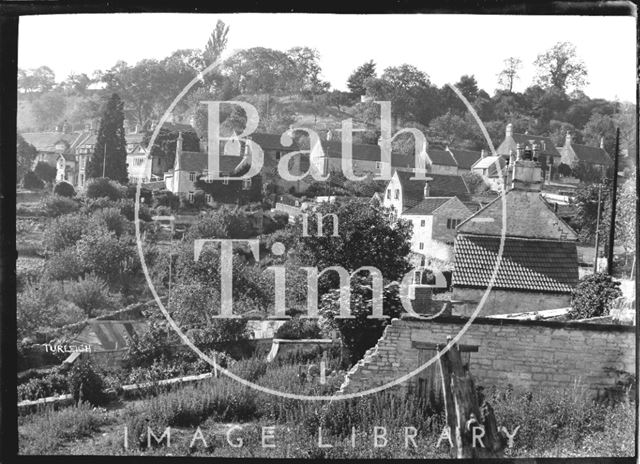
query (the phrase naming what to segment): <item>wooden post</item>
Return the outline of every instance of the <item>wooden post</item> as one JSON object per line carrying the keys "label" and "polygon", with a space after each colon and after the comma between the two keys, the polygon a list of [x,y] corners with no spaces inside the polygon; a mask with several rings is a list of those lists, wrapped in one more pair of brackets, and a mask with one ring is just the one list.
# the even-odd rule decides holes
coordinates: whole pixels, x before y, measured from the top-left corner
{"label": "wooden post", "polygon": [[[442,376],[445,404],[446,420],[453,446],[451,450],[452,457],[459,458],[496,458],[503,457],[503,453],[506,443],[506,439],[498,430],[492,407],[485,400],[480,407],[473,380],[469,372],[463,365],[458,346],[454,345],[446,352],[441,354],[439,361]],[[442,349],[445,345],[441,345],[438,349]]]}
{"label": "wooden post", "polygon": [[612,187],[611,198],[611,209],[610,232],[608,248],[608,263],[607,273],[611,276],[613,275],[614,255],[615,234],[616,226],[616,216],[617,194],[618,175],[619,163],[619,150],[620,128],[618,127],[616,131],[616,137],[614,161],[614,167]]}

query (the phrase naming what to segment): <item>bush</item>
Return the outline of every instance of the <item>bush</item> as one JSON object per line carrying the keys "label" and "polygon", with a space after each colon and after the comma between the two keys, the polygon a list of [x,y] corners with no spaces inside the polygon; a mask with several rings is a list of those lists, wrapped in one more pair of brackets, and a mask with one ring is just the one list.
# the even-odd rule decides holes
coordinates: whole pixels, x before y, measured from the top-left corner
{"label": "bush", "polygon": [[34,400],[51,396],[65,394],[69,392],[68,378],[57,370],[56,370],[43,377],[32,378],[17,386],[18,396],[18,401],[29,400]]}
{"label": "bush", "polygon": [[149,329],[141,335],[133,334],[129,340],[129,349],[123,359],[124,365],[126,369],[148,366],[157,361],[164,359],[170,359],[172,350],[170,343],[170,333],[165,324],[153,321],[149,325]]}
{"label": "bush", "polygon": [[572,292],[571,307],[569,314],[569,319],[582,319],[609,315],[608,314],[614,300],[622,295],[620,288],[620,283],[613,280],[608,274],[602,273],[596,273],[583,277],[580,281],[577,286]]}
{"label": "bush", "polygon": [[[128,199],[123,199],[116,203],[116,206],[120,208],[120,212],[127,220],[131,221],[135,221],[135,201]],[[140,204],[139,209],[139,219],[146,222],[151,221],[152,219],[150,208],[145,204]]]}
{"label": "bush", "polygon": [[87,217],[81,214],[67,214],[54,219],[49,222],[46,227],[43,240],[43,246],[46,253],[51,254],[65,249],[75,245],[81,238],[86,228]]}
{"label": "bush", "polygon": [[168,190],[161,190],[154,193],[154,200],[153,205],[154,207],[163,206],[168,207],[175,210],[179,207],[180,203],[180,198]]}
{"label": "bush", "polygon": [[79,204],[74,200],[70,198],[62,197],[57,195],[53,195],[44,200],[44,209],[47,215],[51,217],[55,217],[76,212],[79,208]]}
{"label": "bush", "polygon": [[74,304],[84,311],[87,317],[91,318],[106,312],[117,309],[119,301],[118,297],[109,293],[108,285],[105,281],[94,275],[89,275],[77,281],[67,282],[65,286],[66,299]]}
{"label": "bush", "polygon": [[110,282],[114,282],[121,278],[126,266],[126,261],[134,256],[135,252],[125,241],[119,239],[112,234],[104,230],[93,230],[83,236],[76,244],[76,249],[78,256],[83,268],[86,272],[92,272],[106,279]]}
{"label": "bush", "polygon": [[50,256],[47,260],[44,267],[44,279],[59,281],[68,280],[74,280],[82,276],[85,272],[81,261],[75,249],[71,247],[60,251]]}
{"label": "bush", "polygon": [[104,382],[102,378],[96,371],[88,358],[79,358],[73,365],[68,375],[69,390],[76,402],[81,401],[85,401],[93,405],[100,405],[105,403],[107,399],[104,390]]}
{"label": "bush", "polygon": [[128,226],[127,220],[121,213],[119,208],[113,207],[115,208],[106,208],[95,211],[92,215],[89,221],[89,230],[93,230],[102,228],[110,232],[114,233],[116,237],[120,237],[126,230]]}
{"label": "bush", "polygon": [[62,181],[55,185],[53,193],[62,197],[73,198],[76,194],[75,190],[71,184],[67,182]]}
{"label": "bush", "polygon": [[[148,205],[146,206],[151,206],[153,201],[153,192],[149,189],[141,186],[140,196],[141,204]],[[126,199],[129,199],[135,202],[136,195],[137,189],[137,183],[131,183],[127,185],[126,195]]]}
{"label": "bush", "polygon": [[115,181],[113,181],[108,178],[94,178],[87,185],[85,194],[87,198],[97,198],[106,197],[113,201],[119,201],[126,193],[126,187]]}
{"label": "bush", "polygon": [[52,166],[46,162],[40,161],[35,167],[33,172],[44,182],[49,182],[49,183],[54,181],[56,177],[57,171],[56,167]]}
{"label": "bush", "polygon": [[26,189],[41,190],[44,186],[43,181],[32,171],[28,171],[24,176],[22,182],[23,187]]}
{"label": "bush", "polygon": [[275,334],[275,338],[288,339],[307,339],[320,338],[321,332],[316,320],[311,320],[299,318],[292,318],[279,327]]}

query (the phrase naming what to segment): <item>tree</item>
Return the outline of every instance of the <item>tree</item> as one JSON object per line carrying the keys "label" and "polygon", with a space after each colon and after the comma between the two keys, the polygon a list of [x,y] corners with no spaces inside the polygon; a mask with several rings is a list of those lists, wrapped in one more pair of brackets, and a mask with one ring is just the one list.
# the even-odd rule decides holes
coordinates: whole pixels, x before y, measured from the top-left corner
{"label": "tree", "polygon": [[57,195],[62,197],[73,198],[76,194],[74,187],[70,183],[65,181],[61,181],[55,185],[53,193]]}
{"label": "tree", "polygon": [[359,66],[349,77],[347,81],[347,86],[353,95],[360,96],[365,95],[366,91],[366,87],[365,83],[367,79],[374,78],[376,77],[376,66],[375,61],[371,60]]}
{"label": "tree", "polygon": [[616,217],[616,242],[622,246],[628,254],[636,251],[636,230],[637,218],[636,203],[637,199],[636,194],[636,172],[634,170],[624,183],[620,192]]}
{"label": "tree", "polygon": [[27,70],[19,69],[18,74],[18,89],[22,91],[23,93],[28,94],[35,92],[46,92],[52,89],[55,85],[55,74],[49,67],[45,66],[38,67],[40,68]]}
{"label": "tree", "polygon": [[[163,126],[154,141],[154,144],[150,151],[152,157],[159,157],[164,166],[164,170],[172,169],[175,161],[176,145],[179,134],[178,130],[172,130],[167,127]],[[194,151],[196,152],[200,150],[200,141],[195,131],[184,131],[182,134],[184,151]],[[142,144],[148,147],[152,135],[152,131],[148,131],[144,134]]]}
{"label": "tree", "polygon": [[620,288],[620,282],[614,281],[611,276],[605,273],[597,273],[583,277],[572,292],[571,307],[569,314],[569,319],[583,319],[608,315],[612,304],[614,300],[622,295]]}
{"label": "tree", "polygon": [[28,171],[24,176],[22,180],[22,184],[23,188],[31,190],[39,190],[43,188],[44,184],[40,178],[32,171]]}
{"label": "tree", "polygon": [[41,161],[37,163],[34,169],[34,173],[44,182],[52,182],[56,179],[57,169],[46,162]]}
{"label": "tree", "polygon": [[211,34],[205,47],[203,54],[206,66],[208,66],[213,63],[219,58],[226,47],[228,39],[229,27],[222,20],[218,20],[214,29]]}
{"label": "tree", "polygon": [[519,79],[518,74],[519,70],[522,66],[522,61],[518,58],[514,57],[510,57],[504,60],[504,64],[505,68],[498,74],[498,80],[499,84],[505,88],[508,92],[512,92],[515,80]]}
{"label": "tree", "polygon": [[[598,184],[583,184],[577,191],[572,203],[576,209],[574,225],[579,233],[581,240],[586,241],[592,240],[595,236],[597,219],[598,203]],[[601,191],[600,214],[601,219],[600,222],[599,235],[602,247],[603,240],[608,242],[609,230],[608,212],[610,208],[610,182],[605,181]]]}
{"label": "tree", "polygon": [[128,183],[128,178],[126,158],[126,144],[123,124],[124,120],[124,106],[122,101],[118,95],[114,93],[107,103],[101,120],[94,152],[88,161],[86,170],[88,178],[107,177],[123,184]]}
{"label": "tree", "polygon": [[329,83],[320,79],[321,68],[318,61],[320,56],[317,50],[309,47],[294,47],[286,51],[287,55],[294,65],[297,71],[297,77],[298,83],[296,83],[297,91],[303,93],[314,95],[326,92],[329,88]]}
{"label": "tree", "polygon": [[301,75],[288,55],[282,51],[261,47],[256,47],[239,51],[225,61],[223,70],[238,94],[285,94],[296,90],[299,86]]}
{"label": "tree", "polygon": [[87,198],[96,199],[106,197],[113,201],[117,201],[121,199],[125,193],[125,187],[107,178],[99,177],[88,182],[85,194]]}
{"label": "tree", "polygon": [[598,113],[594,113],[587,122],[582,132],[584,141],[587,145],[599,147],[600,145],[601,139],[604,138],[604,149],[612,158],[614,154],[615,148],[616,126],[614,120],[611,116],[605,115]]}
{"label": "tree", "polygon": [[537,68],[536,82],[544,88],[554,87],[565,94],[570,87],[579,88],[587,83],[587,70],[585,64],[577,56],[576,49],[574,45],[568,42],[558,42],[548,51],[538,56],[534,63]]}
{"label": "tree", "polygon": [[37,149],[29,143],[19,134],[17,134],[16,143],[16,157],[17,165],[16,180],[19,182],[30,169],[38,154]]}
{"label": "tree", "polygon": [[469,131],[467,125],[467,124],[463,118],[449,111],[446,114],[433,119],[429,125],[428,133],[431,140],[450,145],[459,144],[459,142],[468,138]]}
{"label": "tree", "polygon": [[38,98],[33,101],[32,108],[35,118],[40,129],[49,130],[59,122],[62,114],[64,114],[67,104],[67,100],[61,91],[51,91],[39,96]]}

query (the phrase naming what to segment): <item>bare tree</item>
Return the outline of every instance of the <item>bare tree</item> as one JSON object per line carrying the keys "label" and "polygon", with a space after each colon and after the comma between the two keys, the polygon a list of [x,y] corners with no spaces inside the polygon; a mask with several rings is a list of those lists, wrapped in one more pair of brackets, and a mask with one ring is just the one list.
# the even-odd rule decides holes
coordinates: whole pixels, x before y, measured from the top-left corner
{"label": "bare tree", "polygon": [[516,79],[519,79],[518,74],[519,70],[522,66],[522,61],[518,58],[514,57],[510,57],[504,60],[505,67],[498,75],[498,80],[499,84],[505,87],[510,92],[512,92],[513,86]]}

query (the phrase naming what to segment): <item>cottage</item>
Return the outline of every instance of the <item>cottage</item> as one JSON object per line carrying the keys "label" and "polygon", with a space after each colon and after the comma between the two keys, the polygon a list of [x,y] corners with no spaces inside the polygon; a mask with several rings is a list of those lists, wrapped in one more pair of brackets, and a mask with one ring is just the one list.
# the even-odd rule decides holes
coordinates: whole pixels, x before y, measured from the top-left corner
{"label": "cottage", "polygon": [[556,148],[552,140],[548,137],[538,136],[527,134],[519,134],[513,132],[513,126],[510,122],[506,127],[505,138],[496,150],[497,154],[503,157],[507,163],[514,160],[518,144],[525,150],[530,150],[537,149],[538,159],[544,178],[549,180],[558,178],[558,168],[561,163],[561,155]]}
{"label": "cottage", "polygon": [[457,314],[470,316],[490,284],[492,288],[481,315],[500,314],[567,307],[570,303],[571,292],[578,282],[577,234],[557,215],[541,196],[542,170],[539,163],[533,160],[533,152],[518,150],[518,158],[506,169],[509,189],[504,195],[506,206],[506,223],[504,247],[497,273],[492,282],[492,276],[497,265],[503,227],[503,196],[499,197],[458,225],[454,248],[453,299],[473,302],[454,307]]}
{"label": "cottage", "polygon": [[560,148],[562,163],[574,168],[581,162],[594,168],[600,171],[604,177],[607,169],[613,165],[613,161],[604,149],[604,139],[601,138],[599,147],[595,147],[573,143],[571,134],[567,132],[564,146]]}
{"label": "cottage", "polygon": [[382,201],[382,205],[393,210],[397,218],[410,221],[413,225],[413,234],[411,242],[411,250],[415,253],[448,261],[451,257],[451,250],[456,234],[456,226],[472,213],[461,200],[469,198],[469,193],[463,179],[458,176],[439,175],[429,174],[427,180],[411,180],[412,174],[396,171],[386,188]]}

